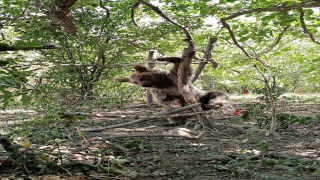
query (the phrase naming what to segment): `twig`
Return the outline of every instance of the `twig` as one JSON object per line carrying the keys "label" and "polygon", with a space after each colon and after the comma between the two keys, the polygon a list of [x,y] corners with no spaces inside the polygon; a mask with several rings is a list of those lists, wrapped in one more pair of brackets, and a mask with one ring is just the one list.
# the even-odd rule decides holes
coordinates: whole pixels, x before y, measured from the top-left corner
{"label": "twig", "polygon": [[231,39],[232,39],[234,44],[235,44],[248,58],[253,59],[255,58],[251,56],[238,42],[235,36],[235,35],[232,30],[230,26],[226,21],[221,19],[221,24],[222,22],[223,27],[227,29],[230,35]]}
{"label": "twig", "polygon": [[266,67],[271,68],[269,65],[264,62],[258,57],[254,57],[249,54],[238,42],[238,41],[235,36],[235,35],[230,26],[226,21],[221,19],[221,24],[222,22],[223,27],[227,29],[234,44],[250,59],[253,59],[258,61],[263,65]]}
{"label": "twig", "polygon": [[28,8],[29,4],[31,1],[32,0],[28,0],[28,3],[27,1],[24,9],[21,14],[17,17],[16,17],[10,21],[15,22],[15,20],[16,20],[24,15],[24,14]]}
{"label": "twig", "polygon": [[[59,113],[59,115],[74,116],[78,116],[95,117],[100,117],[119,118],[147,118],[152,116],[142,116],[136,115],[120,114],[110,115],[92,114],[88,113],[72,112],[62,112],[64,113]],[[189,116],[193,116],[201,114],[209,114],[214,112],[217,110],[207,110],[209,111],[199,112],[194,112],[181,114],[165,115],[161,117],[180,117]],[[185,110],[184,108],[186,107],[181,107],[183,108],[179,108],[179,111],[183,111]],[[172,113],[172,111],[168,111],[171,113]],[[187,109],[189,109],[188,107]],[[175,113],[177,113],[176,111]]]}
{"label": "twig", "polygon": [[273,50],[274,47],[277,46],[283,36],[287,31],[290,27],[291,26],[289,23],[288,25],[284,27],[284,28],[278,36],[270,46],[271,47],[269,47],[265,50],[259,53],[260,54],[264,54],[270,52],[272,50]]}
{"label": "twig", "polygon": [[72,174],[70,173],[71,172],[66,169],[58,165],[58,167],[67,172],[69,176],[72,176]]}
{"label": "twig", "polygon": [[300,22],[304,32],[305,33],[309,36],[312,41],[318,44],[320,44],[320,42],[315,39],[312,33],[309,33],[311,32],[307,29],[304,18],[304,13],[302,9],[298,10],[300,11]]}
{"label": "twig", "polygon": [[[122,146],[111,142],[107,140],[104,140],[105,143],[119,149],[124,152],[125,152],[125,153],[129,151],[129,149],[125,148]],[[119,136],[114,136],[114,138],[118,137]],[[110,139],[111,137],[110,138],[108,137],[105,139]]]}
{"label": "twig", "polygon": [[258,80],[263,82],[263,80],[249,75],[247,74],[245,74],[239,71],[229,67],[228,69],[237,73],[245,76],[250,78]]}

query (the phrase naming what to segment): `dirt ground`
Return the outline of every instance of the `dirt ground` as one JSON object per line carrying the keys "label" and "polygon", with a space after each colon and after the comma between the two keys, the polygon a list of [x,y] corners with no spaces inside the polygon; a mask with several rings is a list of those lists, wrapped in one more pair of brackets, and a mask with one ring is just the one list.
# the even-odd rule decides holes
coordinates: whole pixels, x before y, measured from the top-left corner
{"label": "dirt ground", "polygon": [[[187,125],[176,127],[163,126],[166,120],[150,120],[145,122],[124,127],[107,129],[99,132],[87,132],[79,133],[79,129],[98,128],[127,122],[133,119],[126,117],[149,115],[161,109],[140,108],[130,109],[95,109],[91,112],[102,117],[86,117],[85,120],[75,117],[73,121],[68,123],[65,119],[59,122],[55,122],[45,128],[38,128],[38,131],[47,131],[46,128],[53,127],[60,129],[64,136],[59,138],[61,142],[52,143],[44,142],[32,145],[33,150],[41,150],[46,149],[46,157],[43,161],[50,162],[49,158],[56,158],[58,153],[60,171],[53,171],[52,173],[35,171],[40,168],[32,167],[31,162],[27,162],[27,168],[21,168],[21,164],[15,165],[5,165],[0,163],[0,179],[118,179],[132,179],[205,180],[218,180],[222,179],[229,180],[255,179],[270,180],[315,180],[320,179],[320,102],[313,100],[307,100],[286,99],[277,103],[278,113],[295,114],[286,121],[287,126],[283,127],[278,124],[278,132],[281,137],[266,136],[267,130],[259,130],[258,117],[247,120],[233,114],[216,114],[210,117],[215,129],[204,133],[200,138],[192,138],[199,132],[192,130],[197,122],[197,118],[192,118]],[[11,119],[28,119],[37,113],[30,111],[12,111],[12,114],[1,112],[1,119],[6,118],[6,123],[1,124],[3,130],[11,127]],[[255,105],[257,101],[245,101],[236,98],[234,105],[236,109],[246,110],[248,104]],[[188,132],[182,137],[166,137],[162,134],[170,134],[174,128],[178,132]],[[1,159],[6,159],[6,154],[0,149]],[[290,122],[290,118],[297,119],[302,121]],[[73,162],[71,165],[66,162]]]}

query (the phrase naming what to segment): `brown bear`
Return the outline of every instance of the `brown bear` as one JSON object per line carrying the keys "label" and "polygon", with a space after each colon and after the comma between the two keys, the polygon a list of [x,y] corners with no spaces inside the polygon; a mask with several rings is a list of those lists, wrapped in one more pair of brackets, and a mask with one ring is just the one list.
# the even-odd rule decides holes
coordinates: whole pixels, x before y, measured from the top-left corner
{"label": "brown bear", "polygon": [[[148,70],[145,66],[136,64],[133,67],[136,71],[130,75],[129,78],[115,79],[115,81],[120,82],[129,82],[136,85],[150,89],[150,92],[154,98],[157,103],[169,109],[182,107],[188,104],[180,92],[177,85],[177,75],[179,64],[182,58],[174,57],[170,57],[166,58],[159,58],[156,60],[172,62],[174,65],[169,72],[155,70]],[[204,110],[215,109],[231,108],[230,102],[228,96],[224,93],[220,91],[210,91],[208,92],[198,89],[190,80],[188,84],[192,93],[197,101],[201,103],[201,106]],[[192,75],[191,66],[188,75],[190,78]],[[183,123],[186,121],[179,118],[179,123]],[[173,121],[177,121],[176,119]],[[169,123],[173,123],[172,121]]]}

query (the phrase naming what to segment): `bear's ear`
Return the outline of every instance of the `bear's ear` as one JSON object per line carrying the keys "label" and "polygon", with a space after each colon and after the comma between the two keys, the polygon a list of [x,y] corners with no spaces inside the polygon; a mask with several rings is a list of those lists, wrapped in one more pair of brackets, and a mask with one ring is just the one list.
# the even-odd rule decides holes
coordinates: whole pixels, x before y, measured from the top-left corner
{"label": "bear's ear", "polygon": [[114,81],[117,82],[130,82],[129,79],[130,78],[115,78]]}
{"label": "bear's ear", "polygon": [[148,71],[147,67],[144,66],[139,64],[135,64],[134,66],[133,64],[133,67],[136,71],[141,73],[142,72],[147,72]]}

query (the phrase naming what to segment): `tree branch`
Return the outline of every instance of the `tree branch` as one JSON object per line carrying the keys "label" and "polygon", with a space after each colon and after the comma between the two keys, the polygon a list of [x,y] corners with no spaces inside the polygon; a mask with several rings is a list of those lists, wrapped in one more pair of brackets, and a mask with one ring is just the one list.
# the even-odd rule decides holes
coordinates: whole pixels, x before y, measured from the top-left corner
{"label": "tree branch", "polygon": [[274,47],[277,46],[283,36],[287,31],[290,27],[291,26],[289,23],[288,25],[284,27],[284,28],[280,33],[278,36],[270,46],[269,48],[259,53],[260,54],[262,54],[270,52],[272,50],[273,50]]}
{"label": "tree branch", "polygon": [[196,70],[194,75],[192,79],[192,82],[195,82],[197,78],[198,78],[206,64],[210,61],[207,60],[211,59],[211,52],[213,49],[216,43],[218,38],[210,38],[207,46],[204,52],[202,59],[206,60],[205,61],[201,61],[197,68],[197,70]]}
{"label": "tree branch", "polygon": [[159,15],[166,20],[172,24],[180,28],[181,29],[182,29],[186,36],[186,38],[185,40],[188,45],[188,47],[192,47],[190,48],[194,49],[194,45],[192,41],[192,36],[188,29],[177,22],[168,17],[164,12],[157,7],[143,0],[137,0],[140,2],[148,6],[149,7]]}
{"label": "tree branch", "polygon": [[242,75],[243,75],[250,78],[258,80],[263,82],[263,80],[249,75],[243,73],[237,70],[233,69],[229,67],[228,69],[230,69],[230,70]]}
{"label": "tree branch", "polygon": [[304,32],[305,33],[309,36],[312,41],[318,44],[320,44],[320,42],[315,39],[313,35],[307,28],[305,23],[304,16],[305,15],[302,9],[298,10],[300,11],[300,22]]}
{"label": "tree branch", "polygon": [[99,0],[100,7],[104,9],[106,12],[106,17],[109,18],[110,17],[110,13],[109,9],[104,6],[102,2],[102,0]]}
{"label": "tree branch", "polygon": [[233,43],[246,55],[249,59],[253,59],[258,61],[263,65],[266,67],[271,68],[271,66],[262,61],[259,57],[254,57],[249,54],[238,42],[230,26],[226,21],[221,19],[221,22],[223,26],[224,29],[225,27],[228,31],[232,40],[233,40]]}
{"label": "tree branch", "polygon": [[137,2],[132,5],[131,8],[131,19],[133,23],[136,27],[139,27],[137,23],[135,22],[134,15],[134,10],[139,7],[140,3],[140,2],[137,1]]}

